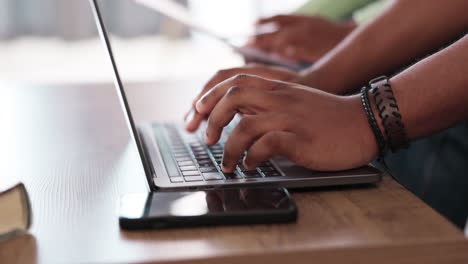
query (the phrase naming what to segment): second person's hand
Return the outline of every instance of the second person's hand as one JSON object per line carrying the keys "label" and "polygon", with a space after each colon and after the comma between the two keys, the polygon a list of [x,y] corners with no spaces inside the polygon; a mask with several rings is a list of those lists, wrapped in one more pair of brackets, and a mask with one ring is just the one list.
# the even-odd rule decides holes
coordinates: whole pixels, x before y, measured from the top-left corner
{"label": "second person's hand", "polygon": [[254,48],[295,61],[299,62],[303,61],[308,62],[314,62],[318,60],[325,54],[333,48],[351,32],[356,28],[356,24],[352,21],[344,23],[336,23],[317,16],[280,15],[269,18],[259,20],[258,25],[275,24],[279,28],[275,32],[258,35],[252,38],[247,45]]}

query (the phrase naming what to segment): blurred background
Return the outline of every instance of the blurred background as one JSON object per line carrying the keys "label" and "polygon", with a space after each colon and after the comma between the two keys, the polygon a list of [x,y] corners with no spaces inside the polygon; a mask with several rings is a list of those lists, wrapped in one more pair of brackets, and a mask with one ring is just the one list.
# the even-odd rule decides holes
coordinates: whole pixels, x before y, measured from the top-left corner
{"label": "blurred background", "polygon": [[[43,82],[106,82],[112,80],[111,70],[104,50],[99,40],[88,0],[0,0],[0,80]],[[133,0],[101,0],[106,23],[113,35],[113,45],[118,54],[118,64],[125,76],[126,81],[148,81],[178,78],[189,79],[193,77],[208,76],[221,68],[232,67],[242,64],[242,58],[223,44],[202,35],[191,32],[181,24],[156,12],[135,4]],[[238,36],[245,36],[252,32],[253,24],[258,18],[292,11],[305,2],[301,0],[178,0],[176,1],[189,9],[191,16],[208,28],[225,35]]]}

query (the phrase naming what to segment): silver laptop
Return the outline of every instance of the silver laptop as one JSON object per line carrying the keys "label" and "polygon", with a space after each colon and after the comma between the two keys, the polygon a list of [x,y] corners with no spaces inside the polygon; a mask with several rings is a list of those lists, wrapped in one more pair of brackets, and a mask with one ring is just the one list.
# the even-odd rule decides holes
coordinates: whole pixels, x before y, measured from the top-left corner
{"label": "silver laptop", "polygon": [[219,143],[209,147],[205,144],[201,133],[187,133],[181,125],[165,123],[143,123],[136,126],[126,97],[125,90],[120,77],[105,25],[101,15],[99,3],[105,0],[90,0],[93,9],[97,27],[113,68],[114,79],[121,105],[125,114],[127,124],[130,129],[130,134],[137,146],[142,163],[151,189],[200,189],[249,186],[257,185],[272,186],[280,186],[292,188],[376,183],[381,180],[381,172],[374,167],[368,166],[345,171],[333,172],[318,172],[298,166],[285,159],[279,157],[264,162],[254,170],[246,170],[240,163],[234,173],[224,174],[220,168],[223,152],[223,143],[236,123],[235,120],[227,127]]}

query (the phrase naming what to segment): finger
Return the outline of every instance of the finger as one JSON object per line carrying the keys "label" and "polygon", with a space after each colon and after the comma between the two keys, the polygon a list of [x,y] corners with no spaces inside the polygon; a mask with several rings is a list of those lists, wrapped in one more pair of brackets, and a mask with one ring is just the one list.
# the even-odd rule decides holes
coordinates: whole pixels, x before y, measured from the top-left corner
{"label": "finger", "polygon": [[244,71],[245,70],[242,68],[231,68],[233,69],[228,69],[220,70],[205,84],[202,90],[196,97],[193,101],[193,106],[195,107],[196,102],[208,91],[219,83],[233,76],[234,76],[240,72]]}
{"label": "finger", "polygon": [[250,39],[247,45],[250,47],[255,48],[268,52],[271,50],[271,43],[281,31],[276,31],[278,32],[267,33],[258,35]]}
{"label": "finger", "polygon": [[206,119],[207,119],[207,115],[202,114],[198,113],[194,108],[187,114],[186,122],[185,123],[185,127],[187,131],[192,132],[196,131],[202,122]]}
{"label": "finger", "polygon": [[198,101],[203,95],[217,84],[235,75],[240,72],[254,72],[253,68],[232,68],[234,69],[221,70],[216,73],[205,85],[202,90],[195,98],[192,102],[192,107],[193,109],[189,111],[186,115],[185,122],[186,120],[186,129],[191,132],[197,130],[203,120],[207,117],[204,115],[197,114],[196,109],[195,111],[195,106]]}
{"label": "finger", "polygon": [[275,23],[281,26],[284,25],[288,24],[293,23],[298,20],[296,16],[288,15],[276,15],[274,16],[260,19],[255,23],[258,25],[266,24],[271,23]]}
{"label": "finger", "polygon": [[[198,101],[196,105],[196,109],[199,113],[204,114],[209,114],[218,103],[224,96],[227,92],[227,91],[233,87],[252,88],[266,90],[273,90],[283,86],[282,82],[271,80],[252,75],[246,74],[240,74],[222,82],[212,89],[207,93]],[[231,92],[237,92],[235,90]]]}
{"label": "finger", "polygon": [[277,95],[260,89],[250,88],[243,88],[235,85],[234,87],[230,88],[224,97],[218,103],[210,114],[206,130],[206,143],[209,145],[215,144],[220,138],[223,128],[228,125],[237,113],[248,114],[253,114],[269,110],[272,111],[280,102]]}
{"label": "finger", "polygon": [[276,48],[275,51],[271,52],[272,55],[277,56],[281,58],[287,59],[295,63],[299,63],[301,61],[300,56],[300,54],[298,54],[298,50],[296,46],[291,45],[287,45],[279,48]]}
{"label": "finger", "polygon": [[294,35],[287,31],[285,31],[278,35],[274,42],[271,43],[271,52],[274,53],[278,53],[281,51],[285,50],[287,47],[292,46],[297,46],[296,41],[297,36]]}
{"label": "finger", "polygon": [[247,152],[243,162],[244,166],[248,169],[253,169],[257,167],[260,163],[271,158],[275,156],[282,156],[292,161],[296,161],[298,156],[298,142],[297,137],[294,133],[290,132],[278,131],[273,131],[267,133],[256,141]]}
{"label": "finger", "polygon": [[280,67],[265,66],[253,63],[246,66],[242,67],[223,70],[218,71],[207,83],[202,90],[197,96],[193,102],[194,107],[196,102],[207,92],[215,86],[223,81],[233,77],[240,74],[259,75],[268,78],[273,78],[283,80],[287,80],[288,78],[292,78],[292,73]]}
{"label": "finger", "polygon": [[[192,104],[194,108],[196,103],[209,91],[215,86],[224,81],[235,76],[240,74],[257,75],[261,76],[265,78],[269,78],[281,80],[286,81],[296,78],[297,74],[280,67],[271,66],[267,66],[255,64],[256,65],[248,65],[244,67],[218,71],[218,73],[212,78],[208,82],[204,87],[202,91],[195,99]],[[187,117],[186,121],[190,126],[193,131],[197,129],[202,121],[207,117],[205,116],[201,117],[198,115],[191,115],[194,119]],[[237,80],[243,78],[238,76]]]}
{"label": "finger", "polygon": [[307,49],[303,47],[296,45],[289,45],[281,49],[279,49],[273,53],[278,55],[278,56],[287,58],[297,62],[309,62],[311,63],[318,60],[320,57],[320,53],[318,52],[313,52],[312,53],[313,49]]}
{"label": "finger", "polygon": [[266,113],[242,118],[240,121],[231,133],[224,146],[224,150],[222,164],[223,171],[228,172],[234,171],[239,159],[246,149],[247,151],[257,139],[270,131],[283,131],[287,129],[292,121],[287,115],[275,113]]}

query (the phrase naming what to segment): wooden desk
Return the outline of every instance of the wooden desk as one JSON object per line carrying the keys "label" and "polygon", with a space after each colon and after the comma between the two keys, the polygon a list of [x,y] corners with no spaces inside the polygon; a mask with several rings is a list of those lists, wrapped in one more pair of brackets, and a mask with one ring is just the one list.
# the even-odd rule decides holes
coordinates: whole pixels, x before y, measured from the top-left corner
{"label": "wooden desk", "polygon": [[[146,182],[134,144],[130,141],[113,85],[35,86],[17,86],[1,83],[0,118],[2,125],[0,140],[0,182],[19,180],[24,182],[31,195],[34,217],[31,235],[0,242],[0,263],[53,263],[57,262],[94,263],[127,263],[131,262],[178,263],[283,263],[430,263],[468,263],[468,245],[463,233],[405,189],[388,177],[375,187],[318,189],[312,192],[297,192],[293,194],[299,208],[299,219],[295,224],[200,228],[139,232],[124,232],[118,228],[117,205],[120,194],[147,190]],[[155,86],[137,85],[131,86],[130,99],[137,119],[175,119],[181,116],[200,82],[185,82],[177,84],[162,83]]]}

